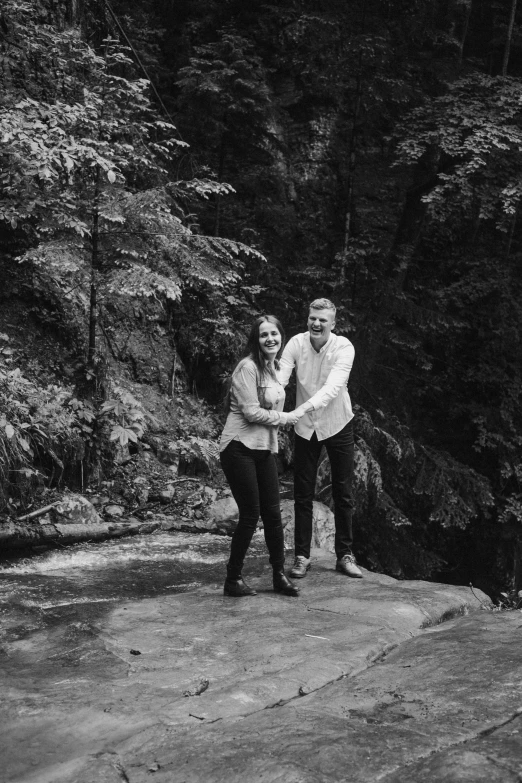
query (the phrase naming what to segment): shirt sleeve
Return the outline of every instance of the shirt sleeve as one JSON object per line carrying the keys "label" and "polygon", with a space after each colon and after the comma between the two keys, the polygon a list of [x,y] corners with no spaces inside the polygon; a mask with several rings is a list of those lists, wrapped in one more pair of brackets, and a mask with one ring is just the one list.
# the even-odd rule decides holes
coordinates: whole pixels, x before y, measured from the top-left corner
{"label": "shirt sleeve", "polygon": [[325,407],[338,395],[340,390],[347,385],[349,377],[353,364],[355,352],[353,345],[350,343],[341,348],[324,384],[307,402],[312,404],[314,409]]}
{"label": "shirt sleeve", "polygon": [[257,384],[258,377],[255,364],[246,362],[239,370],[234,373],[232,380],[232,389],[236,398],[238,406],[242,414],[248,422],[256,424],[263,424],[275,426],[286,423],[287,414],[273,410],[268,410],[261,407],[258,397]]}
{"label": "shirt sleeve", "polygon": [[297,357],[297,344],[295,338],[292,338],[286,346],[279,362],[279,370],[278,377],[281,384],[286,388],[293,370],[296,365]]}

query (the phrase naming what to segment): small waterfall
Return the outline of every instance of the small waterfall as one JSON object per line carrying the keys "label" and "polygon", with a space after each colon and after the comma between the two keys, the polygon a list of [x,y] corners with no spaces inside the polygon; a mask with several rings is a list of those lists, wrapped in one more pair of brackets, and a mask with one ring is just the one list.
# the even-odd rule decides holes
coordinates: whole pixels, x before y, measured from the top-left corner
{"label": "small waterfall", "polygon": [[[153,534],[73,545],[62,549],[53,549],[28,557],[11,557],[0,562],[0,606],[29,610],[38,608],[43,610],[76,604],[96,604],[119,600],[139,599],[163,593],[184,592],[197,588],[204,584],[219,583],[223,580],[230,547],[230,538],[206,534],[197,535],[175,532],[159,532]],[[249,553],[249,560],[259,559],[258,570],[262,562],[268,562],[262,534],[258,533],[254,537]]]}
{"label": "small waterfall", "polygon": [[73,570],[112,568],[132,563],[173,562],[177,561],[206,564],[221,563],[229,546],[229,540],[205,534],[196,537],[190,534],[172,534],[164,533],[159,535],[140,536],[91,544],[85,543],[74,545],[66,549],[49,551],[29,558],[20,559],[15,562],[0,564],[0,574],[43,574],[53,572],[67,573]]}

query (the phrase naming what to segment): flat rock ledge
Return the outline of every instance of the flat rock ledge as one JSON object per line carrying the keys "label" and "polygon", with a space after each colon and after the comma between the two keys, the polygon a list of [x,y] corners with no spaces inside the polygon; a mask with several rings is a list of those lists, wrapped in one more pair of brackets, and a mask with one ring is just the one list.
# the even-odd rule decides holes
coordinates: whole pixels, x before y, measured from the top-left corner
{"label": "flat rock ledge", "polygon": [[[332,554],[314,549],[312,570],[301,582],[301,595],[296,599],[277,595],[271,590],[269,569],[251,580],[259,595],[240,600],[223,597],[221,583],[187,593],[120,603],[103,615],[85,638],[80,636],[62,658],[45,652],[57,648],[54,630],[26,638],[22,646],[4,646],[8,662],[0,716],[4,779],[10,783],[252,783],[315,783],[384,781],[388,783],[450,783],[457,781],[516,783],[522,773],[522,673],[520,665],[521,612],[494,613],[486,595],[465,588],[416,581],[404,582],[365,571],[363,580],[353,580],[335,572]],[[49,683],[35,706],[30,687],[35,675]]]}

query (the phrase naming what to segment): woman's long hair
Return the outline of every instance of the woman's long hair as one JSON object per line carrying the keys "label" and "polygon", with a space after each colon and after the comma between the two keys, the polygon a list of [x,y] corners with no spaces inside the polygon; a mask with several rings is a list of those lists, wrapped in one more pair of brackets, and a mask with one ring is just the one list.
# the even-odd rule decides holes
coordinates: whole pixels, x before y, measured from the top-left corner
{"label": "woman's long hair", "polygon": [[276,326],[281,336],[281,344],[274,361],[275,369],[279,369],[279,359],[283,351],[285,343],[285,333],[281,323],[274,315],[261,315],[256,318],[253,323],[245,346],[241,354],[241,357],[226,383],[226,391],[224,401],[225,412],[228,413],[230,406],[230,393],[232,378],[233,375],[247,357],[253,360],[259,372],[260,378],[266,373],[275,379],[275,372],[267,363],[259,343],[260,326],[266,322],[270,323]]}

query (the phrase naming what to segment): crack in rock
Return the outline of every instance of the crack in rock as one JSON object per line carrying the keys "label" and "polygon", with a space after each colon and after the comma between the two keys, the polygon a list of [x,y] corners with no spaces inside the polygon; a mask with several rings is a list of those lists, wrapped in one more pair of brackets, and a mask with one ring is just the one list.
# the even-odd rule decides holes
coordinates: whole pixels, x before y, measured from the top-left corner
{"label": "crack in rock", "polygon": [[130,778],[129,778],[121,761],[114,761],[112,762],[111,762],[113,767],[114,767],[125,783],[131,783]]}
{"label": "crack in rock", "polygon": [[[516,720],[522,716],[522,707],[516,710],[515,713],[504,721],[495,726],[489,727],[479,732],[476,736],[476,738],[485,737],[490,735],[507,725]],[[470,740],[465,740],[466,742]]]}
{"label": "crack in rock", "polygon": [[[450,742],[445,746],[418,756],[409,763],[398,766],[393,772],[387,771],[377,777],[375,781],[384,781],[388,778],[395,775],[402,770],[405,770],[423,761],[439,754],[446,753],[451,750],[468,745],[473,742],[485,737],[490,736],[500,729],[508,725],[522,716],[522,707],[517,709],[513,715],[501,722],[493,726],[488,727],[478,732],[474,735],[455,742]],[[502,764],[499,760],[489,755],[482,756],[501,769],[505,769],[516,774],[520,774],[520,769],[514,769],[508,765]]]}

